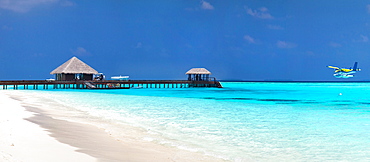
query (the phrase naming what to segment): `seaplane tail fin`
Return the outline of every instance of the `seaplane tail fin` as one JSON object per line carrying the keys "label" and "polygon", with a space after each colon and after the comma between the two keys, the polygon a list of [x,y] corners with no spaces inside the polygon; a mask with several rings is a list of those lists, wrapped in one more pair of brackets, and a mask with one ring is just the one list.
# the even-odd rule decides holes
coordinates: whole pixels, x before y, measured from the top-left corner
{"label": "seaplane tail fin", "polygon": [[354,65],[353,70],[355,71],[359,71],[361,70],[357,68],[358,62],[355,62]]}

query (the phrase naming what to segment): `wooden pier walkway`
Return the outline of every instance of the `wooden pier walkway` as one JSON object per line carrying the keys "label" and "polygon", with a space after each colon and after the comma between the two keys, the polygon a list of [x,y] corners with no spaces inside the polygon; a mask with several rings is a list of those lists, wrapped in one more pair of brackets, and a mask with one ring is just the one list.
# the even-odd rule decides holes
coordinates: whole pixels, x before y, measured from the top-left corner
{"label": "wooden pier walkway", "polygon": [[114,80],[92,81],[93,80],[87,81],[81,81],[83,80],[75,81],[60,81],[38,80],[15,80],[11,81],[0,81],[0,89],[13,89],[17,90],[18,89],[119,89],[142,88],[182,88],[205,87],[212,87],[223,88],[220,82],[215,80],[207,81],[199,81],[177,80],[130,80],[124,81]]}

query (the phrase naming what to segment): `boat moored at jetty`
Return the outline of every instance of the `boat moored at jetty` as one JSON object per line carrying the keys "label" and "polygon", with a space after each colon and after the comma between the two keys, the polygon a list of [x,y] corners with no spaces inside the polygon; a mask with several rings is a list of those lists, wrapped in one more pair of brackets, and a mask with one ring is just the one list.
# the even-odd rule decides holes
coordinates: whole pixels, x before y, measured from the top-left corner
{"label": "boat moored at jetty", "polygon": [[129,78],[129,76],[123,76],[119,75],[121,76],[114,76],[110,78],[113,80],[128,80]]}

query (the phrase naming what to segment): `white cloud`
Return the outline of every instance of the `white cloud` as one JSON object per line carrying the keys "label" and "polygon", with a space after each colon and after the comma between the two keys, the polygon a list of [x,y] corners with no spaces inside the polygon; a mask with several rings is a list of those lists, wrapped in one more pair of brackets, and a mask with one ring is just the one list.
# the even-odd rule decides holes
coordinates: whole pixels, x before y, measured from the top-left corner
{"label": "white cloud", "polygon": [[212,10],[215,8],[208,2],[204,1],[200,2],[202,3],[201,6],[202,9],[208,10]]}
{"label": "white cloud", "polygon": [[143,46],[141,42],[138,42],[136,46],[134,47],[137,48],[142,48]]}
{"label": "white cloud", "polygon": [[3,25],[2,28],[2,30],[10,31],[14,29],[13,28],[5,25]]}
{"label": "white cloud", "polygon": [[275,30],[283,30],[284,28],[278,25],[268,25],[267,28]]}
{"label": "white cloud", "polygon": [[330,42],[329,45],[330,46],[335,48],[342,47],[342,45],[338,43],[334,42]]}
{"label": "white cloud", "polygon": [[[366,43],[370,41],[369,40],[368,36],[364,35],[360,35],[359,39],[358,37],[354,39],[353,38],[353,42],[357,42],[358,44],[358,42],[362,43]],[[336,46],[330,45],[334,47]]]}
{"label": "white cloud", "polygon": [[288,48],[292,48],[296,47],[296,44],[290,42],[282,41],[279,40],[279,42],[278,40],[276,44],[278,48],[283,48],[287,49]]}
{"label": "white cloud", "polygon": [[309,55],[314,56],[316,54],[312,51],[306,51],[306,54]]}
{"label": "white cloud", "polygon": [[60,2],[61,6],[68,7],[74,6],[77,4],[74,2],[70,2],[72,1],[64,0],[66,1],[62,1],[61,4]]}
{"label": "white cloud", "polygon": [[255,39],[248,35],[244,35],[246,36],[242,37],[250,43],[255,43]]}
{"label": "white cloud", "polygon": [[41,53],[35,53],[31,56],[36,57],[40,57],[47,56],[45,54]]}
{"label": "white cloud", "polygon": [[[0,0],[0,8],[8,10],[15,12],[21,13],[25,13],[36,7],[44,5],[58,4],[65,7],[70,6],[74,6],[75,4],[75,3],[68,0],[26,0]],[[58,3],[59,2],[61,3]]]}
{"label": "white cloud", "polygon": [[251,8],[246,7],[247,13],[247,14],[257,18],[264,19],[273,19],[273,16],[269,13],[267,8],[266,7],[262,7],[256,10],[252,10]]}
{"label": "white cloud", "polygon": [[360,34],[361,38],[361,41],[364,42],[368,42],[369,40],[367,36],[361,35]]}
{"label": "white cloud", "polygon": [[75,55],[80,56],[86,56],[91,54],[86,50],[86,49],[82,47],[78,47],[77,49],[73,49],[69,50]]}

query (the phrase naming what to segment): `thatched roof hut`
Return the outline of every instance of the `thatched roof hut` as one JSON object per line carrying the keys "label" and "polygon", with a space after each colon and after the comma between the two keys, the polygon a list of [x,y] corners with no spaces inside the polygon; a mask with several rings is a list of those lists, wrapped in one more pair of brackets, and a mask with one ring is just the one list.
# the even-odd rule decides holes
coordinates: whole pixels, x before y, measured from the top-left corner
{"label": "thatched roof hut", "polygon": [[209,80],[209,76],[211,73],[211,72],[204,68],[193,68],[191,69],[184,74],[188,75],[188,80],[199,81],[207,80],[207,81]]}
{"label": "thatched roof hut", "polygon": [[206,74],[210,75],[211,73],[211,72],[204,68],[193,68],[186,72],[187,76],[189,74]]}
{"label": "thatched roof hut", "polygon": [[55,74],[56,76],[56,80],[92,80],[93,78],[93,74],[97,74],[99,72],[97,71],[76,57],[72,57],[72,58],[55,69],[49,74]]}

